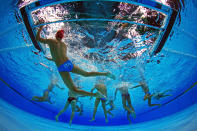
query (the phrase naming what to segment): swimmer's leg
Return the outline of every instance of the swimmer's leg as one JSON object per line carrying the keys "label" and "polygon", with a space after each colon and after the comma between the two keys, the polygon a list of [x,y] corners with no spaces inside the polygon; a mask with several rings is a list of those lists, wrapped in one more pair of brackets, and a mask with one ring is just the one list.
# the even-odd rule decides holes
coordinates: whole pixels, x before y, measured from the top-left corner
{"label": "swimmer's leg", "polygon": [[79,106],[77,105],[76,104],[76,108],[75,112],[80,112],[81,110]]}
{"label": "swimmer's leg", "polygon": [[151,101],[151,97],[149,97],[148,100],[148,104],[150,107],[155,106],[161,106],[161,104],[152,104]]}
{"label": "swimmer's leg", "polygon": [[130,124],[132,123],[130,117],[130,112],[127,111],[127,118]]}
{"label": "swimmer's leg", "polygon": [[126,105],[126,101],[125,97],[122,97],[122,100],[123,108],[131,113],[132,113],[132,109],[131,111]]}
{"label": "swimmer's leg", "polygon": [[102,107],[104,112],[105,118],[105,122],[108,123],[107,114],[106,108],[105,104],[106,106],[106,101],[101,101],[102,103]]}
{"label": "swimmer's leg", "polygon": [[44,91],[43,93],[43,97],[46,98],[48,98],[49,94],[49,91]]}
{"label": "swimmer's leg", "polygon": [[34,96],[33,98],[32,96],[32,101],[40,102],[44,102],[44,97]]}
{"label": "swimmer's leg", "polygon": [[91,118],[90,122],[95,120],[95,116],[97,111],[97,108],[100,102],[100,99],[98,98],[96,98],[95,103],[93,115],[92,120]]}
{"label": "swimmer's leg", "polygon": [[129,106],[132,110],[132,117],[135,118],[136,118],[135,110],[134,109],[131,103],[131,101],[130,97],[127,97],[127,101]]}
{"label": "swimmer's leg", "polygon": [[107,113],[111,115],[113,117],[115,116],[110,112],[115,108],[111,108],[109,109],[108,109]]}
{"label": "swimmer's leg", "polygon": [[72,79],[69,73],[70,72],[59,72],[66,86],[72,91],[76,92],[78,94],[85,96],[101,97],[103,96],[98,93],[93,93],[78,89],[74,84]]}
{"label": "swimmer's leg", "polygon": [[72,71],[70,72],[75,73],[81,75],[85,77],[98,76],[106,76],[110,78],[115,79],[115,76],[112,74],[108,72],[89,72],[85,71],[78,67],[79,66],[74,65],[74,67]]}
{"label": "swimmer's leg", "polygon": [[145,100],[152,97],[153,95],[154,94],[150,95],[149,93],[145,93],[144,99],[142,100],[146,101]]}
{"label": "swimmer's leg", "polygon": [[51,98],[49,96],[49,91],[44,91],[43,93],[43,97],[44,101],[46,101],[50,103],[50,104],[54,104],[51,102]]}
{"label": "swimmer's leg", "polygon": [[68,107],[70,103],[67,101],[64,108],[55,116],[56,121],[59,121],[59,119],[58,119],[61,114],[65,112]]}
{"label": "swimmer's leg", "polygon": [[55,103],[51,101],[51,97],[49,97],[48,96],[47,101],[51,104]]}
{"label": "swimmer's leg", "polygon": [[192,88],[197,85],[197,82],[196,82],[190,87]]}
{"label": "swimmer's leg", "polygon": [[134,111],[135,111],[131,103],[131,101],[130,97],[127,97],[127,101],[130,108]]}
{"label": "swimmer's leg", "polygon": [[70,118],[69,125],[70,127],[75,114],[76,102],[76,100],[74,100],[71,102],[72,110],[71,117]]}
{"label": "swimmer's leg", "polygon": [[79,115],[81,116],[83,113],[83,104],[81,102],[80,111]]}

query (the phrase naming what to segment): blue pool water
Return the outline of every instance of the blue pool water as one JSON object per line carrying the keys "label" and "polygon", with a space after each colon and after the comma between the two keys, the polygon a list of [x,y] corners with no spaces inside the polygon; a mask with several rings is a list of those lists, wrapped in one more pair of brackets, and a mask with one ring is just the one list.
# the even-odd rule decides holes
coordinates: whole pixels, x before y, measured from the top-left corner
{"label": "blue pool water", "polygon": [[[129,90],[133,106],[136,112],[136,119],[132,119],[132,124],[129,124],[126,116],[127,114],[123,109],[121,101],[121,95],[117,93],[117,98],[115,102],[116,107],[113,113],[115,117],[108,117],[110,123],[105,123],[104,116],[101,106],[99,106],[95,122],[89,122],[93,113],[94,103],[94,99],[90,100],[88,96],[80,99],[84,106],[84,112],[82,116],[76,114],[73,120],[73,124],[70,129],[68,124],[71,112],[71,107],[60,117],[60,122],[55,122],[54,117],[64,106],[67,99],[68,90],[64,85],[60,77],[57,72],[56,73],[60,81],[60,86],[64,87],[64,90],[54,89],[55,95],[51,96],[55,104],[50,104],[45,102],[41,103],[32,102],[31,97],[38,95],[42,95],[43,90],[48,86],[51,73],[49,69],[39,64],[41,63],[45,64],[54,70],[56,70],[55,65],[44,58],[42,54],[37,55],[31,51],[36,51],[29,37],[24,24],[20,19],[20,13],[17,5],[17,1],[13,0],[5,1],[1,0],[4,4],[0,4],[0,12],[1,16],[0,27],[0,61],[1,65],[0,76],[0,120],[1,122],[0,127],[1,131],[24,130],[80,130],[129,130],[172,130],[179,129],[185,131],[194,131],[196,127],[197,106],[196,105],[197,99],[196,95],[197,91],[197,86],[191,87],[197,80],[197,25],[197,4],[196,0],[182,0],[182,6],[180,14],[181,18],[177,19],[170,36],[161,52],[155,56],[143,58],[150,61],[145,64],[145,70],[144,75],[151,92],[157,91],[164,91],[170,89],[171,96],[160,99],[159,101],[154,99],[152,102],[162,104],[162,107],[148,107],[147,101],[143,101],[144,94],[140,88]],[[121,61],[117,64],[112,62],[102,64],[97,61],[90,59],[86,59],[80,56],[81,52],[86,52],[85,48],[76,49],[76,54],[68,53],[72,60],[79,58],[74,63],[86,70],[109,71],[114,73],[117,78],[115,81],[101,77],[99,79],[104,79],[108,90],[108,96],[113,96],[117,85],[122,81],[131,82],[135,84],[139,79],[139,72],[136,71],[136,68],[129,68],[135,66],[136,60],[125,61]],[[99,78],[87,78],[76,75],[72,75],[75,81],[79,81],[84,90],[90,91],[98,79]],[[99,52],[97,48],[89,50],[89,52]],[[117,43],[120,48],[124,41]],[[72,42],[78,42],[77,37]],[[102,54],[104,58],[108,55]]]}

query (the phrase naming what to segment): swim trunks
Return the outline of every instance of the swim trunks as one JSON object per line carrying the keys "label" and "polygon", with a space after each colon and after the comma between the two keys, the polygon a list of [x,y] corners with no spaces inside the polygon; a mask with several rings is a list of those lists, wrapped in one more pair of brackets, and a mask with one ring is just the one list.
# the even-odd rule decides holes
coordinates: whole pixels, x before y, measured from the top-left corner
{"label": "swim trunks", "polygon": [[70,104],[73,100],[76,100],[76,98],[74,97],[68,97],[68,99],[67,99]]}
{"label": "swim trunks", "polygon": [[151,93],[150,92],[146,92],[146,94],[151,95]]}
{"label": "swim trunks", "polygon": [[129,97],[130,97],[130,96],[127,92],[126,94],[122,94],[122,97],[126,97],[124,98]]}
{"label": "swim trunks", "polygon": [[106,100],[106,98],[100,98],[100,100],[105,102]]}
{"label": "swim trunks", "polygon": [[69,60],[68,60],[62,64],[58,67],[58,71],[61,72],[68,72],[72,71],[73,67],[74,67],[71,61]]}
{"label": "swim trunks", "polygon": [[45,89],[44,92],[46,92],[50,93],[49,89]]}

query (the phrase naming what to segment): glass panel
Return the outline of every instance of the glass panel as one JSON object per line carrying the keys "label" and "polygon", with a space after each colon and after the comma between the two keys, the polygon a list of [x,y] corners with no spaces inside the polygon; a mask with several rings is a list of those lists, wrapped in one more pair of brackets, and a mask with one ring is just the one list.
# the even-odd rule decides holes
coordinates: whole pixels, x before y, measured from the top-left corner
{"label": "glass panel", "polygon": [[160,12],[144,7],[122,2],[100,1],[102,2],[88,1],[81,1],[77,2],[71,2],[58,4],[46,7],[32,11],[32,15],[34,23],[35,24],[37,25],[39,20],[41,19],[46,23],[65,20],[76,19],[88,19],[92,18],[103,19],[111,19],[122,20],[133,21],[139,23],[151,25],[157,27],[161,27],[164,23],[164,21],[166,17],[166,15]]}

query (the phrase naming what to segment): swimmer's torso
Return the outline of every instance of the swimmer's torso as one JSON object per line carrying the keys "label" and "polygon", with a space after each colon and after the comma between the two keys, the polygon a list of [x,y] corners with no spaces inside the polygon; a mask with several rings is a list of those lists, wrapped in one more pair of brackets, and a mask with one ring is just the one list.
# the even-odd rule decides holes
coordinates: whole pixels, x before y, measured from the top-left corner
{"label": "swimmer's torso", "polygon": [[64,63],[64,62],[68,60],[67,53],[67,45],[66,47],[65,43],[62,42],[54,39],[50,39],[51,44],[49,44],[50,50],[50,51],[52,58],[56,64],[58,66],[59,66]]}
{"label": "swimmer's torso", "polygon": [[105,85],[103,84],[96,84],[95,87],[96,89],[102,93],[102,94],[107,95],[107,90]]}
{"label": "swimmer's torso", "polygon": [[120,93],[123,94],[128,94],[128,87],[123,87],[119,88]]}

